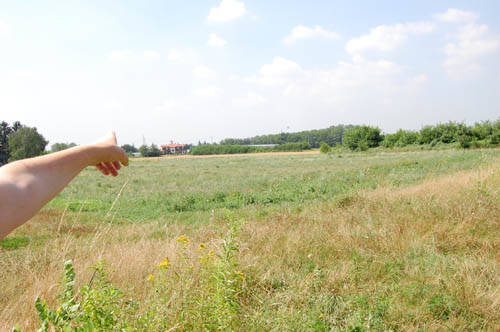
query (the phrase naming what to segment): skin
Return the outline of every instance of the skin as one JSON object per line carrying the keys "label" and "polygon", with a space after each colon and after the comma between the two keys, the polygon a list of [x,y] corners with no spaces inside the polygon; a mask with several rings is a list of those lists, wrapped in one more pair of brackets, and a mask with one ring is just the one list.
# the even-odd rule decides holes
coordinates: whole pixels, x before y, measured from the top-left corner
{"label": "skin", "polygon": [[128,166],[128,156],[117,144],[115,133],[112,132],[97,142],[92,144],[80,146],[38,157],[16,161],[0,167],[0,240],[16,228],[28,221],[33,216],[46,204],[68,185],[72,179],[88,166],[94,166],[105,175],[117,176],[122,165]]}

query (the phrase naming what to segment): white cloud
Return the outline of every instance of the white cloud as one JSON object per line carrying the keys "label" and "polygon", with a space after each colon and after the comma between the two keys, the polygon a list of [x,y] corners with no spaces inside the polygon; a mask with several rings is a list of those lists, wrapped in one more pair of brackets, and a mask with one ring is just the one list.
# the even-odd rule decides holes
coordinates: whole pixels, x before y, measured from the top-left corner
{"label": "white cloud", "polygon": [[500,44],[499,40],[489,35],[489,30],[487,25],[481,25],[472,23],[461,27],[455,37],[455,41],[446,44],[444,48],[444,52],[447,56],[443,65],[449,76],[456,79],[464,78],[472,74],[479,72],[482,68],[478,61],[481,57],[492,54],[498,50]]}
{"label": "white cloud", "polygon": [[339,39],[340,37],[338,33],[333,31],[328,31],[316,24],[314,27],[309,27],[302,25],[298,25],[292,29],[291,33],[284,39],[284,43],[289,45],[301,40],[307,39],[320,38],[332,40]]}
{"label": "white cloud", "polygon": [[207,18],[207,21],[215,23],[223,23],[231,21],[241,17],[246,14],[246,8],[244,2],[235,0],[222,0],[218,7],[215,7],[211,9]]}
{"label": "white cloud", "polygon": [[193,92],[196,96],[203,97],[215,97],[221,94],[222,93],[222,89],[214,85],[210,85],[208,86],[207,86],[195,89]]}
{"label": "white cloud", "polygon": [[261,104],[266,103],[268,100],[262,96],[258,94],[253,92],[249,92],[246,96],[237,98],[233,98],[233,103],[235,106],[242,107],[254,107]]}
{"label": "white cloud", "polygon": [[277,56],[273,58],[272,63],[263,65],[260,69],[257,76],[253,76],[246,79],[247,82],[252,83],[258,83],[264,85],[282,85],[303,75],[303,71],[301,67],[296,62],[286,59],[282,57]]}
{"label": "white cloud", "polygon": [[123,62],[151,60],[158,58],[161,55],[155,51],[148,50],[141,52],[137,52],[129,50],[114,50],[106,54],[106,55],[109,60]]}
{"label": "white cloud", "polygon": [[479,14],[474,12],[469,11],[465,11],[454,8],[449,8],[446,12],[439,14],[435,15],[436,19],[442,22],[449,23],[457,23],[472,22],[478,19],[479,18]]}
{"label": "white cloud", "polygon": [[[367,123],[375,125],[386,124],[400,126],[406,121],[409,125],[418,118],[412,103],[408,103],[409,100],[413,101],[425,90],[429,83],[426,75],[413,73],[408,68],[387,60],[372,61],[355,55],[352,60],[340,62],[322,69],[313,69],[305,68],[293,61],[279,57],[274,58],[258,70],[255,75],[239,81],[245,83],[242,88],[263,98],[266,102],[258,103],[258,97],[250,96],[233,99],[233,106],[241,106],[241,112],[247,112],[248,116],[255,116],[255,112],[262,111],[269,123],[283,123],[283,118],[291,127],[312,128],[324,126],[325,121],[332,123]],[[408,119],[402,119],[401,114],[408,114]],[[242,107],[248,104],[253,106]]]}
{"label": "white cloud", "polygon": [[194,70],[194,74],[197,79],[207,80],[211,79],[215,79],[217,75],[216,71],[206,66],[200,65],[198,65]]}
{"label": "white cloud", "polygon": [[[266,90],[281,91],[280,94],[293,98],[308,97],[317,97],[324,100],[342,99],[346,96],[354,96],[367,86],[372,91],[391,85],[398,86],[393,83],[393,79],[401,74],[401,68],[394,63],[386,60],[368,61],[356,55],[351,62],[340,62],[331,70],[305,70],[298,63],[276,56],[271,63],[263,65],[256,76],[250,78],[245,81],[262,86]],[[424,75],[416,79],[424,82]]]}
{"label": "white cloud", "polygon": [[413,35],[429,33],[435,29],[435,25],[430,22],[415,22],[411,23],[390,25],[381,25],[371,29],[368,34],[349,40],[346,45],[346,51],[351,54],[359,54],[365,51],[373,50],[386,52],[394,50],[407,40],[409,35]]}
{"label": "white cloud", "polygon": [[227,43],[227,41],[219,37],[214,33],[209,34],[209,38],[207,43],[209,46],[216,47],[224,47]]}

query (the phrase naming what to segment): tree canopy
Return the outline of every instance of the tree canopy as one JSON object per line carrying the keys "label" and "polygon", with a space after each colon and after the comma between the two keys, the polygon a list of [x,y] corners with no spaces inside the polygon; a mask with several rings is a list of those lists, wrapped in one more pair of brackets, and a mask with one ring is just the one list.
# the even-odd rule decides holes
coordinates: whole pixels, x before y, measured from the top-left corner
{"label": "tree canopy", "polygon": [[134,153],[138,152],[138,149],[133,145],[127,144],[122,145],[121,147],[125,152],[130,153]]}
{"label": "tree canopy", "polygon": [[3,121],[0,124],[0,166],[4,165],[4,164],[8,163],[10,157],[10,153],[8,140],[8,136],[16,131],[23,126],[19,121],[14,122],[11,127],[7,122]]}
{"label": "tree canopy", "polygon": [[240,138],[229,138],[225,139],[220,142],[221,145],[244,145],[267,144],[277,144],[292,143],[305,142],[314,148],[318,148],[322,142],[325,142],[331,146],[334,146],[338,143],[342,143],[342,139],[345,130],[351,127],[350,125],[339,125],[333,126],[324,129],[310,130],[292,133],[284,133],[265,135],[239,139]]}
{"label": "tree canopy", "polygon": [[42,154],[46,147],[48,143],[41,134],[39,134],[36,128],[32,128],[23,126],[16,131],[8,135],[8,143],[10,154],[9,162],[11,161],[34,157]]}

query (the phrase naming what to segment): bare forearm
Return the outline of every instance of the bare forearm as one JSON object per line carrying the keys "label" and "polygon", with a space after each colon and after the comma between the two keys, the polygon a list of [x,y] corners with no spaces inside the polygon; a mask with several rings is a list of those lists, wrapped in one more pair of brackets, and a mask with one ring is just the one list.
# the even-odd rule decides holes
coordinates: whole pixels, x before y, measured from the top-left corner
{"label": "bare forearm", "polygon": [[59,152],[30,159],[14,162],[0,168],[0,239],[14,229],[28,220],[63,189],[67,184],[87,166],[96,165],[113,162],[119,168],[118,160],[125,164],[129,163],[125,153],[118,146],[111,144],[94,144],[85,146],[80,146]]}
{"label": "bare forearm", "polygon": [[52,154],[14,162],[0,168],[0,223],[0,239],[13,229],[28,220],[56,195],[84,168],[89,165],[92,152],[90,146],[81,146]]}

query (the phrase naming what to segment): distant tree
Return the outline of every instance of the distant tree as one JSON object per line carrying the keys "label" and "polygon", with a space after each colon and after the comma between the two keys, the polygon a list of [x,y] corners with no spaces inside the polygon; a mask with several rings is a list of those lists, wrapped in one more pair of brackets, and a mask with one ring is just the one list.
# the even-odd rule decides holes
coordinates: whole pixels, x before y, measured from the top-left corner
{"label": "distant tree", "polygon": [[56,152],[60,151],[73,147],[77,146],[77,144],[75,143],[55,143],[51,145],[51,152]]}
{"label": "distant tree", "polygon": [[149,147],[145,145],[141,145],[138,150],[143,157],[148,157],[149,155]]}
{"label": "distant tree", "polygon": [[12,129],[7,122],[3,121],[0,124],[0,166],[7,163],[10,156],[8,146],[8,135],[12,133]]}
{"label": "distant tree", "polygon": [[403,147],[409,145],[418,143],[420,141],[419,136],[420,134],[417,132],[400,129],[395,134],[389,134],[385,135],[382,145],[389,148],[396,147]]}
{"label": "distant tree", "polygon": [[7,122],[3,121],[0,124],[0,166],[4,165],[4,164],[8,163],[10,156],[8,140],[8,136],[24,126],[18,121],[14,122],[12,128]]}
{"label": "distant tree", "polygon": [[320,152],[326,154],[327,154],[331,151],[331,147],[325,142],[322,142],[320,146]]}
{"label": "distant tree", "polygon": [[353,126],[338,125],[327,128],[315,130],[310,130],[298,132],[273,134],[268,135],[256,136],[248,138],[226,138],[219,143],[222,145],[240,145],[263,144],[278,144],[293,143],[306,142],[315,148],[320,147],[321,142],[325,142],[332,146],[333,146],[337,143],[342,143],[342,138],[345,130]]}
{"label": "distant tree", "polygon": [[151,144],[151,145],[149,149],[149,157],[156,157],[160,156],[161,152],[159,148],[155,144]]}
{"label": "distant tree", "polygon": [[122,145],[121,147],[125,152],[130,153],[134,153],[138,152],[138,149],[133,145],[127,144]]}
{"label": "distant tree", "polygon": [[9,161],[17,160],[34,157],[42,154],[46,147],[48,143],[42,135],[38,133],[36,128],[22,126],[17,128],[19,129],[8,136],[8,144],[11,156],[10,155]]}
{"label": "distant tree", "polygon": [[383,137],[379,128],[367,126],[357,126],[347,129],[344,134],[343,143],[346,147],[352,150],[358,150],[363,151],[369,148],[377,147],[383,139]]}

